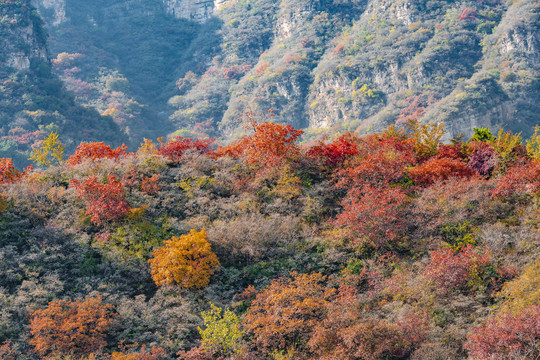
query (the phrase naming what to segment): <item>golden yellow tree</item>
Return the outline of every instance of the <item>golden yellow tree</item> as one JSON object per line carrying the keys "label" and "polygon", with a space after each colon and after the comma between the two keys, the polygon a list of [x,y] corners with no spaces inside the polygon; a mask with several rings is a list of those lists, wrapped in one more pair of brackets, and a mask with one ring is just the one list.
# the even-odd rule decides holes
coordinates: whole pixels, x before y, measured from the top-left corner
{"label": "golden yellow tree", "polygon": [[163,246],[152,252],[153,258],[148,261],[150,265],[152,277],[157,286],[177,283],[184,288],[197,287],[201,288],[207,286],[211,276],[219,265],[218,257],[211,250],[211,245],[207,240],[207,234],[205,228],[200,231],[192,230],[189,234],[178,237],[174,237],[165,241]]}
{"label": "golden yellow tree", "polygon": [[29,159],[35,161],[37,164],[45,166],[51,166],[54,160],[56,160],[58,164],[62,164],[65,146],[60,142],[59,137],[57,133],[52,131],[43,141],[39,147],[34,148],[31,155]]}
{"label": "golden yellow tree", "polygon": [[505,284],[502,290],[498,295],[505,300],[502,306],[502,310],[517,313],[530,306],[540,304],[540,260],[537,260],[527,266],[519,277]]}

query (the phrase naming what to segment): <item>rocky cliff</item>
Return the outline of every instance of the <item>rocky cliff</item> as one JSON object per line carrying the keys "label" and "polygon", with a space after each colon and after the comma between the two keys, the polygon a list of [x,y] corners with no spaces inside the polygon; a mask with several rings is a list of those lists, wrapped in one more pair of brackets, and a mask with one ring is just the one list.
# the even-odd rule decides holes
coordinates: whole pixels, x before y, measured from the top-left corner
{"label": "rocky cliff", "polygon": [[[55,54],[63,51],[83,53],[99,45],[97,40],[88,40],[84,46],[75,46],[79,41],[73,33],[99,32],[110,35],[122,26],[127,30],[120,41],[107,39],[108,48],[100,56],[114,59],[107,66],[126,75],[130,82],[139,81],[143,89],[145,78],[156,86],[153,91],[141,90],[139,101],[150,103],[168,116],[171,130],[190,135],[233,136],[238,130],[238,119],[247,107],[261,114],[273,109],[273,120],[309,129],[312,134],[350,130],[368,132],[380,129],[392,123],[402,123],[409,118],[446,123],[450,138],[461,132],[469,136],[474,127],[500,126],[527,133],[539,122],[539,4],[533,1],[517,0],[508,3],[500,0],[479,1],[468,4],[439,0],[428,1],[388,0],[293,0],[289,1],[261,0],[238,1],[186,0],[97,0],[91,4],[77,0],[36,0],[49,25]],[[159,79],[142,69],[136,73],[140,81],[128,74],[135,64],[129,53],[110,50],[124,45],[129,37],[143,45],[148,64],[164,73]],[[166,33],[182,28],[183,48],[160,50],[174,38]],[[135,27],[148,21],[155,25],[147,34]],[[85,25],[69,20],[78,16],[93,19]],[[147,93],[154,94],[153,100],[144,99]],[[164,59],[168,67],[159,68]],[[167,109],[164,100],[169,97]],[[137,45],[130,45],[137,52]]]}

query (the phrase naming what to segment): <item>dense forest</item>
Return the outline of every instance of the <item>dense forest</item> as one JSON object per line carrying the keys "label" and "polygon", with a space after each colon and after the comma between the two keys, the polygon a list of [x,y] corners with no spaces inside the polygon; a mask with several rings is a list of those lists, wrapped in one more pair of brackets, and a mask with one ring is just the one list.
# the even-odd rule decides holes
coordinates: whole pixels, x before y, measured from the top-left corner
{"label": "dense forest", "polygon": [[332,140],[298,143],[303,131],[290,126],[256,121],[264,117],[249,110],[244,116],[245,136],[223,148],[211,140],[180,138],[145,140],[138,149],[113,148],[101,142],[82,142],[70,156],[65,155],[61,137],[52,131],[31,155],[36,167],[18,171],[10,158],[0,159],[1,209],[0,220],[0,359],[193,359],[537,359],[540,355],[540,260],[540,126],[529,140],[510,132],[476,128],[471,139],[455,138],[443,144],[444,127],[414,121],[371,135],[344,134]]}

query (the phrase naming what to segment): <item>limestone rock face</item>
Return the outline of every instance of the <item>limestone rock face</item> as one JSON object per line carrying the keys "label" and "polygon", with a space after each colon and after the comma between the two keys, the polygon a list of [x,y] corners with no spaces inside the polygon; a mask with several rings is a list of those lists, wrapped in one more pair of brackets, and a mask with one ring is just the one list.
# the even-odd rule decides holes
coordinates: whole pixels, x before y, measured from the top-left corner
{"label": "limestone rock face", "polygon": [[213,15],[215,9],[224,2],[223,1],[205,0],[163,0],[167,12],[178,18],[183,18],[198,22],[204,22]]}
{"label": "limestone rock face", "polygon": [[50,25],[57,26],[64,23],[68,20],[66,16],[66,0],[36,0],[34,4],[42,13],[49,13],[52,20]]}
{"label": "limestone rock face", "polygon": [[[5,55],[5,65],[21,71],[29,69],[31,61],[34,58],[47,59],[47,50],[45,44],[36,37],[33,23],[29,23],[27,26],[15,28],[9,30],[9,36],[6,37],[6,43],[3,47]],[[18,46],[14,46],[15,43],[8,39],[15,39],[19,42]]]}

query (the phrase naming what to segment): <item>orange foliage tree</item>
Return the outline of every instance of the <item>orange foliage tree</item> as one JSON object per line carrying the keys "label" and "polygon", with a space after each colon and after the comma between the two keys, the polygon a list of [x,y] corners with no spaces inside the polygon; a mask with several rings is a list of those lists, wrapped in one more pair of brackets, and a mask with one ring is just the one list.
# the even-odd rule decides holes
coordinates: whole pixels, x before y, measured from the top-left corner
{"label": "orange foliage tree", "polygon": [[250,164],[266,167],[273,167],[281,164],[288,159],[293,159],[300,154],[300,148],[295,143],[299,137],[303,134],[303,130],[298,130],[289,125],[282,125],[269,122],[259,123],[252,119],[252,114],[249,114],[249,126],[254,133],[230,144],[227,148],[220,148],[217,153],[218,156],[227,154],[238,157],[244,157]]}
{"label": "orange foliage tree", "polygon": [[47,308],[34,311],[31,315],[30,327],[31,337],[30,342],[38,353],[43,356],[70,354],[87,354],[98,351],[106,345],[105,335],[112,325],[114,316],[112,304],[102,304],[102,298],[99,296],[95,298],[81,299],[75,301],[67,300],[57,300],[50,302]]}
{"label": "orange foliage tree", "polygon": [[7,183],[12,183],[19,179],[22,175],[14,166],[14,164],[11,158],[0,158],[0,184]]}
{"label": "orange foliage tree", "polygon": [[86,213],[91,216],[91,219],[94,224],[99,225],[105,221],[112,221],[120,218],[127,214],[129,210],[129,206],[125,198],[124,187],[122,183],[116,179],[116,175],[109,174],[107,178],[107,183],[105,184],[97,181],[97,176],[91,177],[81,182],[75,179],[71,180],[70,186],[74,188],[78,197],[86,202]]}
{"label": "orange foliage tree", "polygon": [[126,156],[128,154],[126,152],[127,146],[123,144],[115,149],[113,149],[108,145],[106,145],[102,142],[91,142],[89,143],[81,143],[77,148],[74,154],[69,157],[67,161],[68,164],[73,166],[89,160],[94,161],[101,159],[117,159],[122,156]]}
{"label": "orange foliage tree", "polygon": [[335,290],[325,287],[326,277],[319,273],[307,274],[292,273],[293,279],[284,279],[274,280],[269,287],[257,295],[243,321],[247,334],[253,338],[253,342],[259,349],[274,350],[283,350],[293,347],[302,347],[306,345],[313,329],[319,322],[325,318],[325,306],[335,294]]}
{"label": "orange foliage tree", "polygon": [[159,174],[155,174],[150,177],[147,177],[141,180],[141,191],[146,193],[150,195],[157,193],[160,189],[159,181],[160,177],[160,175]]}
{"label": "orange foliage tree", "polygon": [[163,246],[152,252],[153,258],[148,260],[151,270],[152,277],[156,285],[160,286],[166,284],[178,283],[181,287],[197,287],[201,288],[207,286],[211,276],[219,265],[218,257],[211,250],[211,246],[207,239],[207,234],[205,228],[200,231],[191,230],[189,234],[178,237],[174,237],[165,241]]}

